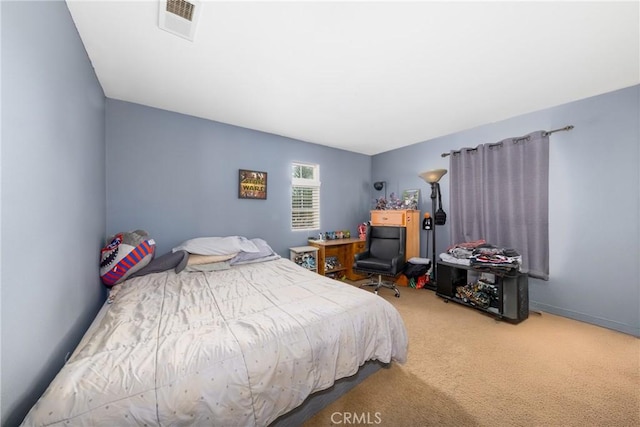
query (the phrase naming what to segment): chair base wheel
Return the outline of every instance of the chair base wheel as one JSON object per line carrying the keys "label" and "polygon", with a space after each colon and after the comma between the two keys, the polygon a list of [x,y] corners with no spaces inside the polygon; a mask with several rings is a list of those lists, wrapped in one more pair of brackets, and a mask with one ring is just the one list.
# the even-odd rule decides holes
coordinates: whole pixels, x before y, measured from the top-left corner
{"label": "chair base wheel", "polygon": [[361,288],[367,286],[375,286],[374,294],[378,295],[379,289],[384,287],[393,290],[395,293],[395,297],[400,298],[400,292],[396,286],[393,282],[383,282],[380,275],[376,281],[373,280],[367,283],[361,284],[359,287]]}

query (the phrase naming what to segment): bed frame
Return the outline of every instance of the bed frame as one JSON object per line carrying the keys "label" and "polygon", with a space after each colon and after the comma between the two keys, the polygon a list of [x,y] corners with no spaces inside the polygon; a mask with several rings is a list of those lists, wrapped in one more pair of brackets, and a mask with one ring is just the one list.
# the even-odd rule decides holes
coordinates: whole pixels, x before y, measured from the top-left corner
{"label": "bed frame", "polygon": [[367,378],[379,370],[384,368],[388,368],[390,364],[385,364],[374,359],[363,364],[355,375],[337,380],[330,388],[317,392],[311,395],[298,407],[287,413],[282,415],[272,422],[268,427],[286,427],[294,425],[301,425],[330,404],[348,392]]}

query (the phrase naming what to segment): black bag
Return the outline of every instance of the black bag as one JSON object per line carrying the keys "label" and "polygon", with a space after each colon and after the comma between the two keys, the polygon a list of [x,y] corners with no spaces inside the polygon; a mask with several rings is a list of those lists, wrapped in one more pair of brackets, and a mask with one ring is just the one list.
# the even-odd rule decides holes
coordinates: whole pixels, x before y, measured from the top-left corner
{"label": "black bag", "polygon": [[414,264],[409,262],[405,266],[403,273],[408,278],[415,278],[419,277],[423,275],[427,272],[429,265],[423,264]]}
{"label": "black bag", "polygon": [[437,188],[438,195],[439,209],[435,212],[434,216],[434,220],[436,225],[445,225],[446,221],[446,213],[443,211],[442,206],[440,189],[439,184]]}

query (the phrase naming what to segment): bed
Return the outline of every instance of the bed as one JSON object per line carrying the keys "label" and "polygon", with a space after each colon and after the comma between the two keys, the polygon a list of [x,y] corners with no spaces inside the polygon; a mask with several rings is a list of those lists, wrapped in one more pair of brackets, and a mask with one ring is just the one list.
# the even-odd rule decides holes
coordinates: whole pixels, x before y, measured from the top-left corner
{"label": "bed", "polygon": [[176,272],[171,270],[130,278],[120,284],[111,304],[105,304],[70,358],[23,421],[24,426],[106,425],[177,426],[210,425],[267,426],[289,413],[318,392],[330,389],[340,378],[352,378],[368,361],[405,363],[407,352],[407,334],[399,313],[389,302],[372,293],[309,271],[286,259],[274,256],[219,269]]}

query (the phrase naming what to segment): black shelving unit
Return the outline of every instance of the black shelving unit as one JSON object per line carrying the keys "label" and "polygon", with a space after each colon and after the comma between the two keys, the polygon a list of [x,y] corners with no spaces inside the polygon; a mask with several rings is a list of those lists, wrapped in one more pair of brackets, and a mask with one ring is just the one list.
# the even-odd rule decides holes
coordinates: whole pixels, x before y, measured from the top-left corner
{"label": "black shelving unit", "polygon": [[[436,294],[445,299],[445,302],[452,301],[487,313],[500,319],[513,323],[519,323],[528,318],[529,312],[528,283],[528,275],[518,272],[515,276],[477,270],[470,266],[462,265],[439,261],[437,268]],[[497,290],[493,303],[486,306],[456,296],[458,287],[467,285],[483,275],[488,277]]]}

